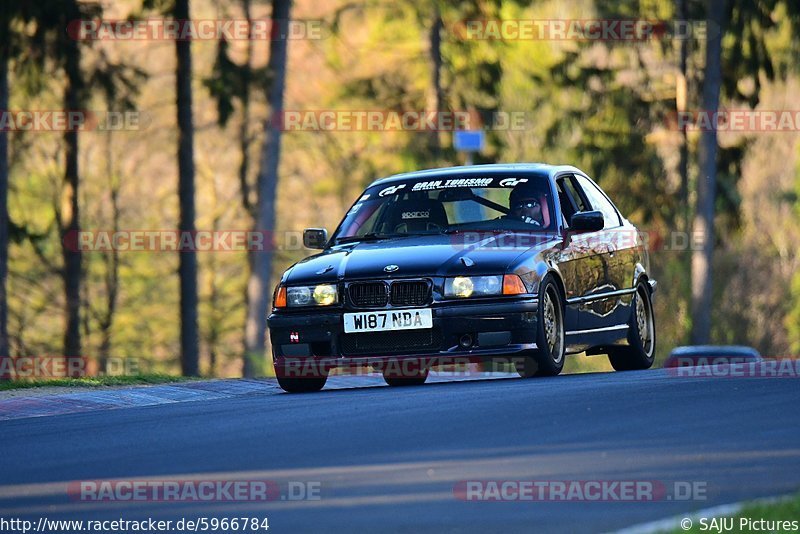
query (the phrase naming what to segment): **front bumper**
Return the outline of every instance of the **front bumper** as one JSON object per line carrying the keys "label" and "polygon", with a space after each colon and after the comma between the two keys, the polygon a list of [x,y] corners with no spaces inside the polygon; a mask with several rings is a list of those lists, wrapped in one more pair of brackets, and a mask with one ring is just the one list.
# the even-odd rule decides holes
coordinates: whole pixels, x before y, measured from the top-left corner
{"label": "front bumper", "polygon": [[329,309],[275,312],[269,316],[268,323],[275,364],[290,360],[313,360],[327,369],[338,367],[379,364],[395,360],[432,360],[441,362],[485,359],[490,357],[511,356],[536,347],[536,328],[538,300],[534,295],[512,300],[503,299],[469,302],[436,302],[429,306],[432,311],[433,329],[383,332],[376,336],[370,333],[346,334],[343,330],[343,314],[357,311],[362,312],[371,310]]}

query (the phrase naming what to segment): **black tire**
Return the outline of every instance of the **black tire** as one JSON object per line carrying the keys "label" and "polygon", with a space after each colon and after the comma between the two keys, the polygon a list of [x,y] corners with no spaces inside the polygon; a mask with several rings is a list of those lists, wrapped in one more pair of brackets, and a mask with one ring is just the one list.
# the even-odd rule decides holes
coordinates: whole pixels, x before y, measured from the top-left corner
{"label": "black tire", "polygon": [[390,386],[395,387],[399,387],[423,385],[426,382],[429,372],[427,368],[421,369],[412,373],[407,373],[400,375],[396,373],[384,372],[383,377],[386,383]]}
{"label": "black tire", "polygon": [[655,324],[650,287],[645,283],[639,282],[632,304],[632,310],[628,333],[628,346],[609,348],[608,355],[612,367],[617,371],[644,370],[650,368],[653,364],[655,356],[656,338]]}
{"label": "black tire", "polygon": [[279,386],[285,391],[289,393],[307,393],[320,391],[325,386],[327,379],[327,375],[319,377],[277,377]]}
{"label": "black tire", "polygon": [[536,328],[537,332],[536,340],[538,349],[524,355],[521,361],[516,362],[516,370],[521,377],[526,378],[537,376],[556,376],[562,371],[564,364],[565,350],[564,303],[559,289],[552,277],[546,277],[540,286],[539,297],[539,308]]}
{"label": "black tire", "polygon": [[276,378],[280,387],[285,391],[289,393],[304,393],[320,391],[325,385],[328,377],[328,370],[315,361],[310,359],[290,362],[284,361],[276,362],[275,367]]}

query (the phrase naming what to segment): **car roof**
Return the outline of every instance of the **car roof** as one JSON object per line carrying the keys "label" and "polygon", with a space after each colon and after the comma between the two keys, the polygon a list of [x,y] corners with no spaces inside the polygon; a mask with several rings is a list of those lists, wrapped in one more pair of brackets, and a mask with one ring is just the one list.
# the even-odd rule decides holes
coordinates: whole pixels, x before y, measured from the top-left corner
{"label": "car roof", "polygon": [[492,164],[465,166],[457,166],[422,170],[399,174],[379,179],[371,183],[369,187],[416,179],[427,179],[439,177],[446,177],[483,176],[489,173],[540,173],[552,178],[557,174],[564,171],[585,174],[578,168],[567,165],[554,165],[543,163],[516,163],[512,164]]}

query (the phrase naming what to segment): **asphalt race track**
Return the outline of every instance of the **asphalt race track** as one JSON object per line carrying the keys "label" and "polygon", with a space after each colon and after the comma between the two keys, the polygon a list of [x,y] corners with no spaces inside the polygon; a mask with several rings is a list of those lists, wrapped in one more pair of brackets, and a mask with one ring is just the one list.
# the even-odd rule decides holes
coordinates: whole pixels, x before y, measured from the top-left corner
{"label": "asphalt race track", "polygon": [[[288,395],[273,387],[238,397],[0,421],[0,513],[1,517],[87,519],[269,517],[269,532],[603,532],[731,502],[795,492],[800,488],[800,380],[789,378],[691,378],[671,376],[665,369],[643,372],[585,374],[526,380],[515,378],[437,383],[407,388],[379,387],[343,377],[319,394]],[[156,480],[266,480],[320,488],[318,500],[277,499],[266,502],[95,502],[67,496],[68,481],[125,480],[144,477]],[[668,491],[654,500],[468,502],[455,488],[464,481],[651,481]],[[675,481],[691,483],[704,490],[684,500],[672,494]]]}

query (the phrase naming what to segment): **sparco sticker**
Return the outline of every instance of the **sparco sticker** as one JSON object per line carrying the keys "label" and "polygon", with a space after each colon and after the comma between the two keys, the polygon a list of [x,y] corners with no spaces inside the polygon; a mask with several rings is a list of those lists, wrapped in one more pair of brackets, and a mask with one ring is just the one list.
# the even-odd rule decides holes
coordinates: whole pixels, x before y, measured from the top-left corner
{"label": "sparco sticker", "polygon": [[401,219],[426,219],[430,217],[430,211],[411,211],[409,212],[403,212],[401,215]]}

